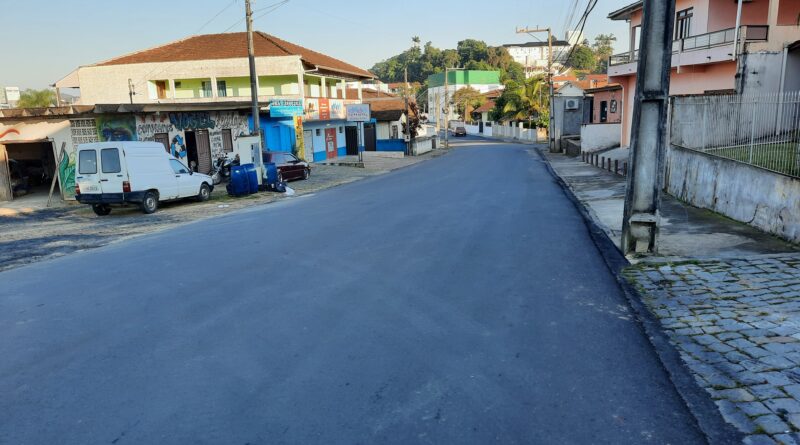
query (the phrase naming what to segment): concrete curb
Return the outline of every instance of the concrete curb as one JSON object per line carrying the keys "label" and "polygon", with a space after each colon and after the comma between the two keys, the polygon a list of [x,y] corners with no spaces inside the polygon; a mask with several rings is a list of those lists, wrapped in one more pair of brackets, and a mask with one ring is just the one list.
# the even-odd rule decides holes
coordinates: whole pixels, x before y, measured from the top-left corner
{"label": "concrete curb", "polygon": [[660,328],[660,323],[644,304],[642,296],[622,275],[622,271],[630,264],[620,250],[609,237],[602,227],[590,214],[565,181],[555,172],[547,158],[541,151],[541,147],[537,145],[536,150],[550,173],[585,220],[590,235],[609,269],[613,274],[635,315],[647,338],[653,347],[662,365],[681,398],[694,418],[700,431],[704,434],[709,444],[726,444],[741,443],[745,436],[725,421],[708,393],[696,383],[690,371],[682,361],[678,352],[670,342],[668,335]]}

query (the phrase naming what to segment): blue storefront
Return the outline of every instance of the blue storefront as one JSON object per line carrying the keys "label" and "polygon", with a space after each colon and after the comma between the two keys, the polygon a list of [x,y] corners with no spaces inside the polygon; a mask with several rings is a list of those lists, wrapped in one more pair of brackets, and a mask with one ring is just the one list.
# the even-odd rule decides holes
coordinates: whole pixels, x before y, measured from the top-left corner
{"label": "blue storefront", "polygon": [[[297,140],[295,124],[295,116],[303,116],[304,109],[302,99],[274,99],[269,101],[269,112],[260,114],[259,122],[264,138],[266,149],[272,151],[297,152]],[[252,132],[253,126],[252,114],[249,117],[249,125]]]}

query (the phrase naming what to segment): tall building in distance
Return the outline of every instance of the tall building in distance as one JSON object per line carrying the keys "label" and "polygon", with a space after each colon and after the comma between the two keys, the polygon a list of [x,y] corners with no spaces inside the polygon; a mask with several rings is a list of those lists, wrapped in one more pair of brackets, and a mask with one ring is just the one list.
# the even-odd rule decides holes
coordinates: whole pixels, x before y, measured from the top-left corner
{"label": "tall building in distance", "polygon": [[[523,43],[505,44],[504,46],[515,61],[521,64],[525,69],[526,78],[547,72],[549,57],[549,45],[545,38],[539,41],[534,41]],[[564,70],[565,59],[571,47],[582,43],[585,39],[584,34],[577,31],[567,31],[566,40],[559,39],[553,35],[552,51],[553,49],[553,69],[556,74]]]}

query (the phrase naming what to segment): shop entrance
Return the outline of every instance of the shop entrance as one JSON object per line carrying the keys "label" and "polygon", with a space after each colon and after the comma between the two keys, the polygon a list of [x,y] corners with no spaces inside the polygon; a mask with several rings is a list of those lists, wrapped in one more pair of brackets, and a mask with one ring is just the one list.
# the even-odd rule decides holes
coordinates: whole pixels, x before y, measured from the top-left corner
{"label": "shop entrance", "polygon": [[[0,157],[4,165],[0,165],[0,174],[8,174],[8,189],[0,194],[0,198],[20,199],[24,197],[47,199],[51,183],[55,173],[56,163],[53,151],[53,143],[49,141],[42,142],[16,143],[8,143],[0,146],[0,151],[4,152]],[[61,193],[60,189],[56,188],[53,195]]]}

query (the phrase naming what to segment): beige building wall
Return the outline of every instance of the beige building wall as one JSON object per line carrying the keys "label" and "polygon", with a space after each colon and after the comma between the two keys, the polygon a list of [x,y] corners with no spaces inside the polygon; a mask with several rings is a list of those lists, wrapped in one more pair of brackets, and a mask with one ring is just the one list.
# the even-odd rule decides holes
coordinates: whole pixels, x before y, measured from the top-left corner
{"label": "beige building wall", "polygon": [[[130,101],[128,84],[131,79],[135,93],[134,103],[167,103],[179,101],[181,99],[171,99],[168,92],[168,99],[151,99],[151,80],[212,79],[230,77],[249,77],[249,67],[247,58],[209,60],[100,66],[90,66],[80,67],[78,72],[83,105],[126,103]],[[259,76],[301,76],[304,71],[300,56],[287,56],[283,57],[264,57],[256,58],[256,69]],[[236,97],[217,98],[221,101],[242,100]],[[270,89],[265,89],[263,93],[268,93]],[[168,90],[171,90],[171,85],[167,84]]]}

